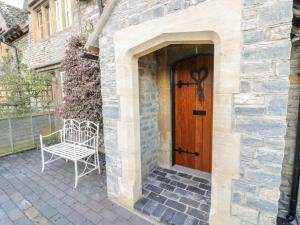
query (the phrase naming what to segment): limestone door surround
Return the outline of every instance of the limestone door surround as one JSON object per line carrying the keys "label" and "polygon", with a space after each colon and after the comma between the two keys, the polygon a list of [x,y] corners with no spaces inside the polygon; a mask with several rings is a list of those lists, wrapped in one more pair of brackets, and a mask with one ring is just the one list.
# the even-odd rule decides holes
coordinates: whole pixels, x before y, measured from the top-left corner
{"label": "limestone door surround", "polygon": [[142,180],[141,171],[139,100],[138,58],[142,56],[171,44],[214,44],[214,79],[213,134],[212,183],[212,205],[210,219],[210,225],[231,224],[237,224],[230,215],[231,203],[231,180],[239,177],[239,156],[240,150],[239,135],[232,130],[232,95],[239,92],[241,44],[241,1],[229,1],[225,4],[219,4],[219,0],[210,0],[191,8],[170,14],[164,17],[126,28],[115,33],[114,38],[115,49],[117,93],[120,97],[120,119],[118,123],[118,147],[121,152],[122,166],[122,176],[119,181],[120,191],[119,202],[128,207],[132,207],[134,203],[141,195]]}

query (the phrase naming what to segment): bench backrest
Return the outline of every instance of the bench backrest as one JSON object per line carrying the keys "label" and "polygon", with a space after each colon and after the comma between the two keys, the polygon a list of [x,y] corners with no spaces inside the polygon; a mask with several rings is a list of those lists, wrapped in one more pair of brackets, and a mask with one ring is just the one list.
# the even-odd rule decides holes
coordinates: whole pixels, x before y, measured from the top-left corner
{"label": "bench backrest", "polygon": [[98,145],[99,131],[99,126],[96,124],[90,121],[84,121],[80,122],[76,120],[72,119],[66,119],[64,120],[63,131],[63,135],[62,141],[67,143],[78,144],[79,144],[86,147],[94,149],[97,149]]}

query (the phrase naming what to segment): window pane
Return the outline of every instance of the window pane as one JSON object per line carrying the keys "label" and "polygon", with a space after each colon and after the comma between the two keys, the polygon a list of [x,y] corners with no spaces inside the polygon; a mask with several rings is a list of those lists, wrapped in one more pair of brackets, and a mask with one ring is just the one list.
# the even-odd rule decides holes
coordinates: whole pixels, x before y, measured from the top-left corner
{"label": "window pane", "polygon": [[57,27],[57,31],[61,31],[62,29],[62,19],[61,0],[55,0],[56,15]]}
{"label": "window pane", "polygon": [[41,10],[40,10],[38,11],[37,12],[38,26],[39,38],[42,39],[43,37],[43,30],[42,15]]}
{"label": "window pane", "polygon": [[65,11],[66,23],[66,27],[70,27],[72,24],[72,18],[71,5],[71,1],[69,0],[65,0]]}
{"label": "window pane", "polygon": [[50,7],[48,6],[45,7],[46,19],[47,29],[48,35],[51,35],[52,34],[51,21],[51,16]]}

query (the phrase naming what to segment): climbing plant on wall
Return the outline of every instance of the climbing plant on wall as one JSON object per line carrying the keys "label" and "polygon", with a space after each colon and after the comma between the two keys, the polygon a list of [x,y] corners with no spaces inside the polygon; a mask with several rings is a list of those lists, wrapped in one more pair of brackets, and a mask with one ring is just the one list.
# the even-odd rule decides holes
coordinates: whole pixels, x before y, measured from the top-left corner
{"label": "climbing plant on wall", "polygon": [[60,70],[65,71],[63,82],[64,103],[60,110],[61,116],[64,118],[70,118],[93,121],[99,123],[101,128],[102,122],[102,106],[100,84],[100,69],[98,61],[80,58],[80,53],[82,53],[86,42],[86,38],[82,36],[74,36],[70,38]]}

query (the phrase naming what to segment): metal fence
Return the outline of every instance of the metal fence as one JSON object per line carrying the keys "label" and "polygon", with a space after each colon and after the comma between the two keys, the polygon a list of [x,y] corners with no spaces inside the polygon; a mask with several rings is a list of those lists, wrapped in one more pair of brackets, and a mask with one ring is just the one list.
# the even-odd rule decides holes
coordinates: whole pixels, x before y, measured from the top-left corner
{"label": "metal fence", "polygon": [[47,134],[53,131],[55,131],[59,122],[54,114],[54,113],[43,114],[26,116],[21,117],[4,119],[0,119],[0,156],[8,154],[31,149],[39,147],[39,134]]}

